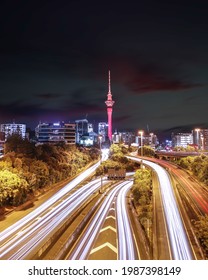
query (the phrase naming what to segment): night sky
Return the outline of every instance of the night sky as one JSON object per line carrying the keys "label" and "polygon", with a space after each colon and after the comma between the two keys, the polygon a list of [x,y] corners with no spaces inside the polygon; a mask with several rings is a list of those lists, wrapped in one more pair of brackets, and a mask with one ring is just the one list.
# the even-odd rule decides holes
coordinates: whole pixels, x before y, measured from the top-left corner
{"label": "night sky", "polygon": [[107,117],[105,101],[108,93],[108,70],[111,70],[111,90],[115,103],[113,109],[113,130],[121,131],[126,130],[135,132],[142,129],[148,132],[170,135],[172,131],[183,131],[199,127],[208,128],[208,6],[207,1],[166,1],[155,0],[131,1],[53,1],[37,1],[4,1],[0,10],[0,33],[1,37],[0,50],[0,123],[24,123],[33,130],[39,122],[51,122],[58,121],[73,122],[77,119],[86,118],[95,125],[96,132],[98,122],[107,121]]}

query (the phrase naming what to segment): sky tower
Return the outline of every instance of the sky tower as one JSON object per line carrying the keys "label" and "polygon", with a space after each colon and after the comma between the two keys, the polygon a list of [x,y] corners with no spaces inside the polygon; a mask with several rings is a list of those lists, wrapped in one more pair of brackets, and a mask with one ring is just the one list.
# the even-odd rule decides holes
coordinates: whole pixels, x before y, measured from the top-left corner
{"label": "sky tower", "polygon": [[108,121],[108,137],[111,142],[112,139],[112,116],[113,106],[115,101],[112,100],[111,88],[110,77],[110,70],[109,72],[109,79],[108,88],[107,101],[106,99],[105,103],[107,107]]}

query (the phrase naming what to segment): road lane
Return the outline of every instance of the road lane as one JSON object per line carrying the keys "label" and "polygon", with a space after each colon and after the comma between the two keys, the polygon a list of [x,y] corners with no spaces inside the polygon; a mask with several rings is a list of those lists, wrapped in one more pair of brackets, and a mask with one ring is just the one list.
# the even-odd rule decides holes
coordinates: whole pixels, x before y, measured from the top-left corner
{"label": "road lane", "polygon": [[[80,239],[78,243],[73,250],[73,252],[68,253],[67,259],[78,259],[80,260],[87,259],[89,255],[95,241],[102,227],[111,208],[116,196],[118,196],[117,200],[117,204],[119,204],[119,210],[118,214],[120,218],[121,212],[122,207],[122,218],[118,220],[117,224],[118,226],[117,230],[118,234],[119,243],[124,245],[122,247],[120,244],[119,250],[118,259],[135,259],[134,251],[133,238],[132,234],[130,230],[130,225],[129,220],[125,212],[126,211],[123,202],[126,193],[132,185],[132,181],[128,182],[129,181],[124,181],[116,186],[109,192],[104,201],[88,226]],[[123,190],[119,196],[119,192],[123,189]]]}
{"label": "road lane", "polygon": [[[2,237],[0,244],[0,259],[21,259],[28,258],[28,254],[34,252],[34,251],[40,242],[46,242],[58,227],[73,213],[92,193],[100,188],[100,178],[87,184],[81,188],[76,191],[71,195],[65,199],[60,201],[56,206],[52,207],[50,202],[49,204],[49,208],[44,207],[44,212],[41,212],[41,216],[38,208],[39,216],[33,215],[36,219],[25,219],[23,223],[18,224],[18,231],[13,231],[13,234],[10,234],[7,229],[5,234],[3,231],[0,235],[4,236],[4,240]],[[28,220],[28,224],[26,224],[25,220]],[[19,224],[22,225],[23,224],[23,227],[20,227]],[[14,225],[15,230],[17,225]]]}
{"label": "road lane", "polygon": [[[162,200],[164,207],[164,211],[166,219],[167,228],[171,246],[172,254],[174,260],[189,260],[193,259],[193,255],[189,241],[187,237],[186,231],[184,227],[176,201],[171,183],[167,171],[163,168],[157,164],[147,160],[142,160],[144,165],[146,165],[154,169],[158,176],[162,198]],[[133,157],[127,157],[133,159],[131,160],[142,161],[140,159]]]}

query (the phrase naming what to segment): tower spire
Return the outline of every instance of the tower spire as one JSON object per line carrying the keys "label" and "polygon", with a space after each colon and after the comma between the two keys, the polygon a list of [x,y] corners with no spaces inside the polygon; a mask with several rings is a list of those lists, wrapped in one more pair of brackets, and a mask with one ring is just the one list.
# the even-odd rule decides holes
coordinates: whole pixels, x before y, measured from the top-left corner
{"label": "tower spire", "polygon": [[111,93],[111,87],[110,74],[110,69],[109,72],[109,88],[108,93]]}
{"label": "tower spire", "polygon": [[112,100],[111,88],[110,71],[109,69],[108,77],[109,75],[108,80],[108,88],[107,101],[106,99],[105,103],[107,107],[108,121],[108,135],[110,142],[112,139],[112,109],[115,102],[115,101]]}
{"label": "tower spire", "polygon": [[108,85],[108,92],[107,99],[108,101],[112,101],[111,87],[110,71],[109,69]]}

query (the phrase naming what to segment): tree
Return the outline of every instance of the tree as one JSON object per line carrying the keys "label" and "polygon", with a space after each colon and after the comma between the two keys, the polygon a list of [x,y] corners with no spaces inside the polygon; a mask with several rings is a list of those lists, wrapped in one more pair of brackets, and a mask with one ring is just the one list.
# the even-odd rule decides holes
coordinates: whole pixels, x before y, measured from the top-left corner
{"label": "tree", "polygon": [[19,171],[22,169],[23,163],[21,159],[19,158],[15,158],[14,164],[14,168],[15,168]]}
{"label": "tree", "polygon": [[140,169],[135,172],[134,178],[134,182],[132,190],[134,200],[136,204],[145,205],[149,204],[151,200],[151,195],[152,183],[151,174],[150,170],[146,169]]}
{"label": "tree", "polygon": [[32,143],[27,139],[23,139],[21,135],[17,134],[12,134],[12,135],[8,137],[5,143],[5,149],[4,147],[5,153],[5,154],[9,152],[14,152],[17,154],[22,154],[28,156],[33,157],[35,152],[35,147],[33,143]]}
{"label": "tree", "polygon": [[186,169],[191,170],[192,168],[193,157],[187,156],[189,157],[181,158],[178,163],[181,167]]}
{"label": "tree", "polygon": [[0,171],[0,202],[1,206],[8,204],[8,205],[12,205],[16,206],[24,202],[26,198],[27,194],[27,190],[28,184],[25,179],[20,178],[17,174],[11,173],[13,172],[6,170],[2,170],[4,171]]}
{"label": "tree", "polygon": [[97,160],[98,159],[100,154],[100,150],[96,148],[93,147],[89,150],[89,154],[92,160]]}
{"label": "tree", "polygon": [[12,168],[12,162],[11,161],[3,160],[4,161],[0,161],[0,170],[8,170]]}
{"label": "tree", "polygon": [[196,234],[205,252],[207,259],[208,257],[208,215],[204,215],[206,216],[201,216],[198,221],[195,221],[194,223],[196,230]]}
{"label": "tree", "polygon": [[30,172],[35,174],[36,176],[36,186],[37,188],[41,188],[45,186],[50,180],[49,176],[49,172],[48,165],[42,161],[38,160],[34,160],[33,162],[32,160],[29,170]]}
{"label": "tree", "polygon": [[203,164],[203,165],[199,172],[198,176],[200,181],[206,184],[207,186],[208,184],[208,162],[205,161]]}
{"label": "tree", "polygon": [[150,146],[144,145],[143,147],[139,147],[138,151],[138,155],[142,156],[141,155],[141,151],[143,155],[144,156],[151,157],[155,157],[155,153],[154,148],[153,150]]}
{"label": "tree", "polygon": [[202,157],[198,156],[196,157],[194,157],[194,159],[192,163],[191,168],[192,171],[195,176],[198,176],[203,165],[203,161]]}
{"label": "tree", "polygon": [[110,147],[109,152],[109,157],[110,159],[113,155],[118,154],[122,154],[122,150],[120,145],[116,144],[112,144]]}
{"label": "tree", "polygon": [[[56,183],[66,178],[74,175],[81,171],[89,162],[95,159],[98,159],[100,150],[92,148],[94,149],[77,148],[74,144],[73,146],[62,143],[57,145],[45,144],[37,146],[37,147],[30,143],[26,140],[22,139],[20,135],[13,135],[7,139],[6,148],[7,152],[4,157],[0,161],[0,172],[9,172],[7,177],[8,185],[3,186],[0,180],[0,205],[4,204],[5,205],[17,205],[27,197],[27,194],[32,193],[39,188]],[[17,184],[18,188],[12,190],[9,186],[11,177]],[[23,185],[25,189],[21,187]]]}

